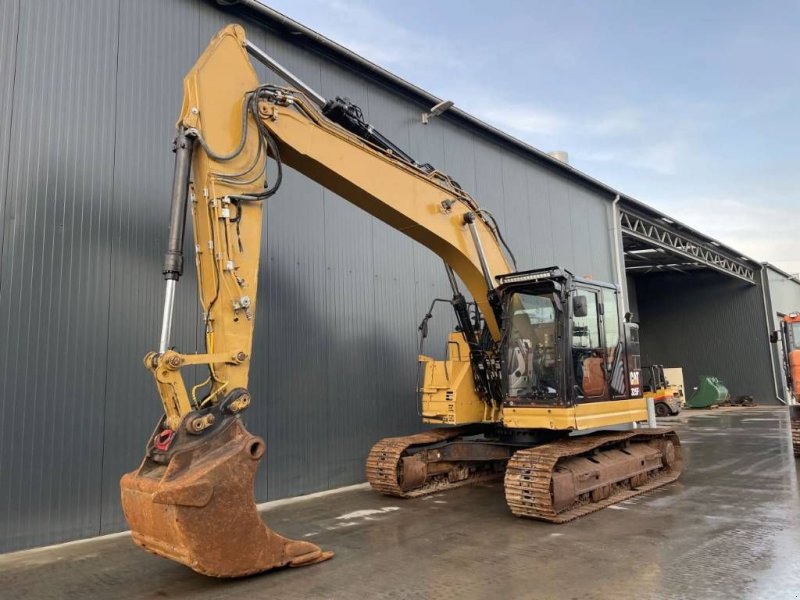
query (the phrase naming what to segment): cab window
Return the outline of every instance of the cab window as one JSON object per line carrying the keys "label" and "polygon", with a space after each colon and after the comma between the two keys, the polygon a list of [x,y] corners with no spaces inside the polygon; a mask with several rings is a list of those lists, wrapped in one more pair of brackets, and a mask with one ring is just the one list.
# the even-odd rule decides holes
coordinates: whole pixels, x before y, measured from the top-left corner
{"label": "cab window", "polygon": [[508,333],[508,350],[504,358],[507,395],[512,398],[532,402],[551,401],[558,397],[557,338],[558,311],[554,303],[552,294],[534,294],[516,293],[510,301],[511,312]]}
{"label": "cab window", "polygon": [[619,320],[619,314],[617,302],[617,295],[614,290],[604,289],[602,293],[603,303],[603,327],[605,334],[605,345],[608,355],[608,361],[609,367],[613,363],[619,350],[620,337]]}
{"label": "cab window", "polygon": [[595,293],[581,290],[578,295],[582,296],[586,299],[587,311],[587,315],[583,317],[574,317],[573,336],[573,348],[600,348],[600,343],[599,324],[597,302],[597,298]]}
{"label": "cab window", "polygon": [[575,387],[578,398],[599,400],[607,397],[607,353],[601,334],[601,322],[598,293],[592,290],[579,288],[575,295],[584,297],[586,305],[586,316],[573,316],[572,349],[573,370],[575,377]]}

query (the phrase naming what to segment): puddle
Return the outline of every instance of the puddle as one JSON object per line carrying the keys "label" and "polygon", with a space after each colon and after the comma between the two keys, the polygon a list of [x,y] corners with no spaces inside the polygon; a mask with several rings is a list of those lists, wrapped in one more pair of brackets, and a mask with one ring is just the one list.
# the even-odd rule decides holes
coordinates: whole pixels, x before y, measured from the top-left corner
{"label": "puddle", "polygon": [[378,509],[366,509],[355,511],[336,517],[337,520],[347,520],[363,518],[395,511],[400,510],[399,507],[389,506]]}

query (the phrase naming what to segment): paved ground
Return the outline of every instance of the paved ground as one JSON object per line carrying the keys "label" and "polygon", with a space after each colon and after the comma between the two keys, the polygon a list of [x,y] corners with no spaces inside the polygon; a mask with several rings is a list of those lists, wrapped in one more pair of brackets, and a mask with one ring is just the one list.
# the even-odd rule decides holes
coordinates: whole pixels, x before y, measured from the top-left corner
{"label": "paved ground", "polygon": [[596,598],[733,598],[800,599],[800,508],[797,467],[791,454],[786,412],[779,409],[753,408],[684,413],[671,421],[680,431],[684,446],[685,472],[679,483],[562,526],[515,519],[507,510],[499,484],[464,488],[430,498],[404,501],[380,497],[362,488],[267,510],[265,520],[277,531],[294,537],[310,539],[338,553],[331,562],[234,581],[213,580],[138,550],[127,536],[28,552],[0,556],[0,598],[268,598],[278,600],[322,598],[435,598],[439,599]]}

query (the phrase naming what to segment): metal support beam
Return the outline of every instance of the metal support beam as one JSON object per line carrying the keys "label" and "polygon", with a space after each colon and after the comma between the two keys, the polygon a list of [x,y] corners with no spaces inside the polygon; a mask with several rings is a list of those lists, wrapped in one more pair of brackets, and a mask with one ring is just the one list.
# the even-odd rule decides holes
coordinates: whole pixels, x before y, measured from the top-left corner
{"label": "metal support beam", "polygon": [[691,237],[666,224],[661,224],[637,214],[621,209],[619,217],[623,235],[634,238],[653,246],[664,250],[670,254],[687,259],[698,266],[703,266],[742,280],[755,285],[755,269],[748,261],[736,259],[717,250],[701,241]]}

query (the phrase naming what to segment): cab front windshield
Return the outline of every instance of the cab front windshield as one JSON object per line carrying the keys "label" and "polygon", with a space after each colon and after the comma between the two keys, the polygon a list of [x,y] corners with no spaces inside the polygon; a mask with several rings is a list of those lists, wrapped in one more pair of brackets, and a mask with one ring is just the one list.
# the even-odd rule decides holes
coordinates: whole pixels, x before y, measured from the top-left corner
{"label": "cab front windshield", "polygon": [[507,344],[504,373],[505,373],[507,394],[510,400],[517,400],[522,403],[556,398],[559,394],[558,386],[559,382],[557,364],[558,311],[551,293],[538,294],[516,293],[510,299],[506,334]]}

